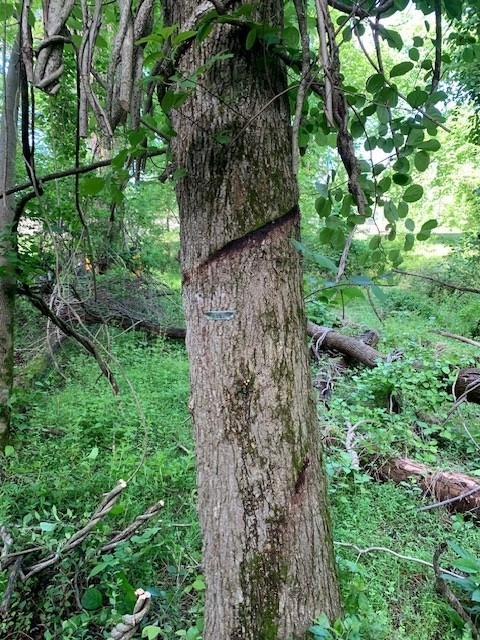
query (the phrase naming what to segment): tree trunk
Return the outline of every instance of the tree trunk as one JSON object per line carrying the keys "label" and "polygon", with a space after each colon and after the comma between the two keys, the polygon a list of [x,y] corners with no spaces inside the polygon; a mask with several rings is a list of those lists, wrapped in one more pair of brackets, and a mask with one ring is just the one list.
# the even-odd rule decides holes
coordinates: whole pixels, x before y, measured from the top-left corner
{"label": "tree trunk", "polygon": [[5,196],[6,190],[14,185],[17,136],[18,97],[19,93],[19,45],[17,39],[11,51],[5,83],[3,107],[0,128],[0,315],[0,451],[5,447],[10,427],[10,416],[9,399],[13,383],[13,319],[15,292],[14,266],[11,261],[11,257],[17,247],[12,232],[12,227],[15,210],[14,196]]}
{"label": "tree trunk", "polygon": [[[191,408],[196,436],[199,512],[203,536],[203,562],[207,585],[204,640],[249,640],[306,639],[311,620],[322,611],[334,619],[341,611],[337,586],[315,407],[312,394],[305,337],[306,326],[301,289],[301,265],[289,239],[298,236],[299,218],[297,186],[292,169],[291,135],[285,71],[258,39],[250,51],[245,48],[246,29],[224,25],[216,28],[203,43],[192,42],[182,55],[176,74],[185,78],[220,52],[234,55],[218,61],[198,79],[196,89],[179,109],[172,111],[174,162],[187,173],[176,185],[181,219],[181,259],[192,389]],[[182,30],[199,5],[194,0],[164,1],[166,24],[179,24]],[[271,0],[260,3],[256,20],[279,26],[284,2]]]}

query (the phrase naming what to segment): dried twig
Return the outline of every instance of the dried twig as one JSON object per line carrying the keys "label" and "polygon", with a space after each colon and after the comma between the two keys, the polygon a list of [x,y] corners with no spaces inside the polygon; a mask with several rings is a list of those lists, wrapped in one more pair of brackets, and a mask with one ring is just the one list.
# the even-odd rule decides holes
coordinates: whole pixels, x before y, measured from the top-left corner
{"label": "dried twig", "polygon": [[347,432],[345,440],[345,448],[351,459],[352,467],[358,470],[360,467],[360,462],[359,457],[354,447],[355,447],[356,429],[364,422],[368,422],[365,420],[361,420],[353,425],[348,421],[346,421],[347,428]]}
{"label": "dried twig", "polygon": [[[334,541],[334,545],[350,548],[354,549],[358,554],[358,557],[371,552],[381,552],[390,554],[399,559],[417,563],[430,568],[434,570],[434,564],[416,557],[400,554],[386,547],[378,546],[373,546],[365,548],[362,548],[355,544],[343,542]],[[445,569],[441,569],[442,574],[450,575],[458,578],[458,574],[452,571]]]}
{"label": "dried twig", "polygon": [[457,334],[446,331],[440,330],[432,330],[432,332],[442,336],[461,341],[465,343],[469,344],[478,348],[480,348],[480,342],[471,339]]}
{"label": "dried twig", "polygon": [[436,277],[398,269],[392,269],[393,272],[402,275],[406,275],[411,277],[415,277],[431,281],[437,283],[441,286],[447,288],[464,292],[469,292],[473,293],[480,294],[480,289],[463,285],[461,285],[447,281],[443,281]]}
{"label": "dried twig", "polygon": [[425,511],[450,504],[463,499],[479,491],[480,491],[480,485],[473,488],[457,496],[432,504],[424,506],[419,508],[418,511]]}

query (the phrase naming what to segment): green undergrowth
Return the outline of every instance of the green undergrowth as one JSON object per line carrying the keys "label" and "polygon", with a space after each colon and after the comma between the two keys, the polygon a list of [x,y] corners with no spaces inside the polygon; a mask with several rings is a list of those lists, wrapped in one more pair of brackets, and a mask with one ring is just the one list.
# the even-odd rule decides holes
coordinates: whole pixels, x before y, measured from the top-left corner
{"label": "green undergrowth", "polygon": [[[474,552],[480,550],[480,532],[473,522],[459,515],[449,514],[443,510],[419,512],[422,501],[419,490],[413,485],[396,486],[392,483],[378,483],[368,476],[352,472],[350,476],[338,477],[332,484],[331,502],[335,533],[337,560],[346,610],[360,617],[363,638],[374,640],[452,640],[458,638],[469,638],[459,617],[436,592],[434,570],[416,561],[431,562],[436,548],[444,540],[454,540],[461,546]],[[441,564],[445,567],[451,566],[452,556],[447,555]]]}
{"label": "green undergrowth", "polygon": [[[78,549],[65,556],[58,565],[21,586],[12,600],[10,616],[0,624],[1,637],[19,637],[28,630],[34,637],[78,640],[100,638],[126,613],[131,613],[135,601],[134,590],[140,587],[154,593],[151,616],[162,628],[161,638],[173,638],[177,632],[194,626],[201,613],[196,594],[203,591],[200,568],[200,544],[195,503],[195,481],[193,443],[187,408],[188,394],[188,368],[183,346],[172,346],[159,339],[148,340],[142,334],[111,335],[110,347],[116,362],[122,362],[121,367],[112,363],[122,391],[115,397],[92,359],[72,348],[60,362],[62,378],[55,371],[30,387],[16,390],[14,401],[15,427],[12,441],[1,467],[0,520],[14,539],[13,550],[42,546],[49,552],[61,548],[71,535],[86,524],[106,493],[124,479],[127,485],[111,512],[99,522]],[[166,505],[125,544],[110,552],[99,554],[97,549],[160,499]],[[43,554],[32,554],[32,561],[37,560]],[[0,586],[6,588],[5,575]]]}
{"label": "green undergrowth", "polygon": [[[19,582],[10,604],[10,614],[0,624],[0,637],[54,640],[99,640],[135,605],[135,588],[149,589],[153,603],[142,633],[148,638],[197,640],[201,637],[204,582],[201,572],[201,548],[196,505],[194,450],[188,407],[188,367],[184,346],[134,333],[112,331],[102,338],[112,354],[110,363],[122,392],[115,397],[94,361],[74,346],[67,346],[46,374],[33,376],[15,390],[13,405],[15,427],[12,440],[1,462],[0,521],[14,539],[11,551],[41,547],[27,558],[30,563],[62,548],[73,534],[87,523],[103,497],[122,478],[128,483],[110,513],[99,521],[79,547],[24,584]],[[436,592],[433,569],[417,561],[432,562],[434,551],[442,541],[451,541],[480,557],[480,531],[475,520],[440,509],[418,512],[428,501],[412,481],[401,485],[376,481],[376,463],[388,457],[406,455],[433,467],[480,475],[480,422],[478,405],[465,404],[454,411],[449,389],[459,368],[476,365],[480,356],[476,348],[433,332],[446,330],[475,337],[476,299],[445,291],[435,284],[411,279],[395,280],[372,305],[362,296],[351,299],[346,307],[310,299],[308,307],[341,332],[355,336],[372,327],[381,334],[377,347],[382,353],[402,355],[371,370],[354,366],[338,372],[338,357],[325,357],[315,371],[323,368],[333,382],[332,395],[319,408],[319,426],[325,445],[336,550],[346,618],[333,624],[319,618],[312,627],[316,637],[350,640],[470,640],[470,636],[459,616]],[[161,511],[114,551],[99,553],[99,548],[159,500],[166,502]],[[411,253],[407,269],[439,274],[447,267],[439,257],[446,250],[442,239],[434,262]],[[360,471],[344,445],[350,429],[353,447],[365,465]],[[451,551],[442,558],[442,566],[452,566],[456,555]],[[463,253],[454,264],[469,272]],[[0,579],[0,590],[7,589],[5,574]]]}

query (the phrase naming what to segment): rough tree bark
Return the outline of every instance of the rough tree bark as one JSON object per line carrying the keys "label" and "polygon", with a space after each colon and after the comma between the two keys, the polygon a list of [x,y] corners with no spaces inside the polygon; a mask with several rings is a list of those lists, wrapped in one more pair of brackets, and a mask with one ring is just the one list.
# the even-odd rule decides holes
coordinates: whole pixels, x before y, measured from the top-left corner
{"label": "rough tree bark", "polygon": [[[285,98],[286,72],[258,40],[249,52],[245,47],[246,30],[225,25],[216,28],[203,43],[192,42],[180,59],[176,74],[187,77],[217,53],[232,53],[233,57],[217,61],[200,79],[187,101],[170,115],[177,135],[173,140],[174,162],[187,173],[176,185],[181,219],[181,259],[192,389],[191,408],[196,436],[199,512],[203,536],[203,564],[207,582],[204,640],[304,640],[313,617],[322,612],[337,618],[341,609],[335,574],[323,470],[305,340],[306,324],[301,293],[301,266],[289,239],[298,234],[299,218],[297,186],[293,173],[289,108]],[[201,8],[195,0],[165,0],[165,21],[185,29],[190,17]],[[283,0],[259,2],[257,20],[276,25],[282,22]],[[228,143],[218,142],[219,135],[229,135]],[[230,2],[228,7],[237,8],[242,2]]]}
{"label": "rough tree bark", "polygon": [[14,185],[17,136],[17,127],[19,84],[19,44],[17,39],[13,45],[9,60],[4,89],[4,98],[0,128],[0,317],[0,451],[7,442],[10,425],[10,411],[8,402],[13,382],[13,320],[15,289],[14,267],[11,262],[11,256],[15,249],[15,242],[12,235],[12,227],[15,210],[15,201],[13,195],[5,196],[5,192]]}

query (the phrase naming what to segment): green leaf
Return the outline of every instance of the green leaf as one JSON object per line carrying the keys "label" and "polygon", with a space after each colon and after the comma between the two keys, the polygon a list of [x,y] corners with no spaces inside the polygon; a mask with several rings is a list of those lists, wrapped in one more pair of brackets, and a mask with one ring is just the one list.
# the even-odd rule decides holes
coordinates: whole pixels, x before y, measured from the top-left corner
{"label": "green leaf", "polygon": [[198,576],[192,584],[193,589],[197,591],[200,591],[205,590],[206,587],[205,582],[203,576]]}
{"label": "green leaf", "polygon": [[176,181],[184,177],[187,173],[187,169],[185,168],[178,168],[173,172],[172,177],[173,180]]}
{"label": "green leaf", "polygon": [[378,31],[380,36],[385,39],[389,46],[398,50],[401,51],[403,47],[403,40],[399,33],[391,29],[387,29],[379,24]]}
{"label": "green leaf", "polygon": [[369,247],[371,250],[375,250],[376,249],[380,246],[381,241],[381,237],[380,235],[376,235],[372,237],[369,242]]}
{"label": "green leaf", "polygon": [[401,173],[408,173],[410,169],[410,164],[408,158],[400,156],[395,162],[392,167],[394,171]]}
{"label": "green leaf", "polygon": [[447,14],[448,18],[453,19],[461,19],[462,16],[463,0],[443,0],[444,7]]}
{"label": "green leaf", "polygon": [[354,275],[349,278],[348,281],[352,284],[359,286],[369,286],[373,284],[372,280],[369,277],[361,275]]}
{"label": "green leaf", "polygon": [[329,198],[323,196],[319,196],[315,202],[315,208],[317,212],[320,217],[327,217],[330,215],[332,204]]}
{"label": "green leaf", "polygon": [[199,26],[196,38],[199,43],[202,43],[211,33],[215,26],[213,20],[211,21],[206,21]]}
{"label": "green leaf", "polygon": [[186,40],[190,39],[197,35],[197,31],[195,30],[187,30],[189,31],[181,32],[175,36],[172,40],[172,44],[175,46]]}
{"label": "green leaf", "polygon": [[215,134],[214,137],[219,143],[224,144],[228,143],[231,139],[231,135],[225,133],[221,133],[219,134]]}
{"label": "green leaf", "polygon": [[414,108],[420,107],[423,104],[428,100],[429,94],[425,91],[419,89],[415,89],[415,90],[407,94],[406,98],[409,105]]}
{"label": "green leaf", "polygon": [[409,233],[405,237],[404,247],[404,251],[409,251],[413,248],[415,239],[414,235]]}
{"label": "green leaf", "polygon": [[390,113],[389,109],[385,106],[381,104],[377,106],[377,117],[380,123],[385,124],[389,123],[390,117]]}
{"label": "green leaf", "polygon": [[440,142],[436,138],[432,138],[422,142],[417,145],[418,148],[423,150],[426,151],[430,151],[434,152],[439,150],[441,146]]}
{"label": "green leaf", "polygon": [[94,460],[98,457],[99,451],[98,447],[94,446],[96,447],[93,447],[88,456],[88,459]]}
{"label": "green leaf", "polygon": [[175,92],[171,91],[167,91],[163,97],[161,103],[161,107],[164,112],[164,113],[168,114],[174,104],[176,99],[176,95]]}
{"label": "green leaf", "polygon": [[384,215],[388,222],[393,223],[398,219],[398,213],[397,208],[393,202],[389,200],[384,204]]}
{"label": "green leaf", "polygon": [[15,451],[14,447],[10,445],[6,445],[4,449],[4,453],[5,457],[10,457],[14,455]]}
{"label": "green leaf", "polygon": [[387,296],[383,290],[382,288],[375,284],[372,284],[370,288],[372,292],[379,301],[383,303],[387,301]]}
{"label": "green leaf", "polygon": [[154,640],[162,634],[162,629],[157,626],[149,625],[145,627],[144,627],[142,631],[142,638],[147,638],[147,640]]}
{"label": "green leaf", "polygon": [[412,47],[411,49],[410,47],[408,54],[411,60],[415,61],[415,62],[419,60],[420,55],[418,49],[414,47]]}
{"label": "green leaf", "polygon": [[103,597],[101,591],[95,587],[91,587],[86,589],[81,599],[81,603],[83,607],[87,610],[94,610],[100,608],[102,604]]}
{"label": "green leaf", "polygon": [[5,22],[12,16],[14,12],[14,8],[12,4],[4,2],[0,2],[0,21]]}
{"label": "green leaf", "polygon": [[292,238],[291,241],[292,245],[300,252],[304,255],[314,260],[318,264],[322,267],[326,268],[333,273],[337,273],[337,267],[335,263],[329,258],[317,252],[315,252],[306,247],[304,244]]}
{"label": "green leaf", "polygon": [[249,32],[246,39],[245,46],[246,50],[251,50],[257,38],[257,32],[256,27],[253,27]]}
{"label": "green leaf", "polygon": [[376,112],[376,105],[374,104],[369,104],[371,105],[367,105],[362,111],[362,116],[367,117],[368,117],[372,115]]}
{"label": "green leaf", "polygon": [[414,159],[414,164],[416,169],[421,172],[425,171],[428,167],[430,163],[430,157],[428,151],[422,150],[415,154]]}
{"label": "green leaf", "polygon": [[386,106],[393,107],[397,106],[398,102],[398,91],[395,85],[391,86],[385,86],[378,92],[376,97],[378,101],[385,104]]}
{"label": "green leaf", "polygon": [[331,215],[326,218],[325,222],[325,226],[330,229],[339,229],[341,225],[341,220],[339,216],[335,215]]}
{"label": "green leaf", "polygon": [[80,190],[82,195],[90,196],[95,195],[101,192],[105,185],[107,181],[102,177],[95,176],[84,179],[81,183]]}
{"label": "green leaf", "polygon": [[476,602],[480,602],[480,589],[478,588],[471,593],[470,598],[472,601]]}
{"label": "green leaf", "polygon": [[51,532],[56,528],[56,524],[55,523],[45,522],[40,522],[39,524],[41,531],[47,532]]}
{"label": "green leaf", "polygon": [[293,26],[287,26],[282,32],[282,38],[285,43],[287,47],[291,47],[293,48],[298,46],[299,42],[299,33],[298,29]]}
{"label": "green leaf", "polygon": [[400,256],[400,250],[398,249],[393,249],[388,252],[388,259],[392,262],[396,262]]}
{"label": "green leaf", "polygon": [[340,216],[345,217],[349,216],[351,207],[352,205],[352,197],[349,193],[343,198],[342,205],[340,211]]}
{"label": "green leaf", "polygon": [[423,129],[419,128],[414,128],[416,129],[411,129],[407,136],[406,145],[414,147],[423,141],[425,136]]}
{"label": "green leaf", "polygon": [[392,182],[392,180],[390,176],[385,176],[378,182],[377,186],[379,190],[383,193],[385,193],[390,189]]}
{"label": "green leaf", "polygon": [[436,91],[429,95],[428,104],[431,105],[435,104],[438,102],[442,102],[446,100],[447,96],[447,94],[443,91]]}
{"label": "green leaf", "polygon": [[366,82],[366,89],[369,93],[374,94],[378,91],[384,86],[385,82],[385,78],[383,74],[376,73],[369,77]]}
{"label": "green leaf", "polygon": [[350,131],[353,138],[358,138],[364,135],[365,131],[365,127],[363,123],[357,119],[353,119],[350,126]]}
{"label": "green leaf", "polygon": [[420,231],[422,232],[429,231],[433,230],[434,228],[438,227],[438,221],[435,219],[430,219],[423,224]]}
{"label": "green leaf", "polygon": [[393,182],[398,185],[403,186],[407,185],[411,180],[410,176],[409,174],[401,173],[394,173],[392,177]]}
{"label": "green leaf", "polygon": [[398,214],[399,218],[403,219],[407,216],[409,211],[409,207],[407,203],[403,201],[400,201],[398,205]]}
{"label": "green leaf", "polygon": [[364,295],[363,291],[356,286],[348,286],[342,288],[341,291],[343,298],[345,302],[352,299],[364,299]]}
{"label": "green leaf", "polygon": [[398,64],[394,65],[391,69],[389,74],[391,78],[400,76],[404,75],[410,71],[415,66],[411,61],[405,61]]}
{"label": "green leaf", "polygon": [[423,195],[424,191],[423,187],[420,185],[415,184],[408,186],[402,197],[405,202],[412,203],[417,201],[421,199]]}
{"label": "green leaf", "polygon": [[412,218],[408,218],[404,221],[405,227],[406,227],[408,231],[413,232],[415,228],[415,223]]}

